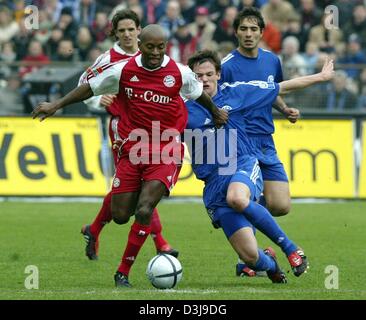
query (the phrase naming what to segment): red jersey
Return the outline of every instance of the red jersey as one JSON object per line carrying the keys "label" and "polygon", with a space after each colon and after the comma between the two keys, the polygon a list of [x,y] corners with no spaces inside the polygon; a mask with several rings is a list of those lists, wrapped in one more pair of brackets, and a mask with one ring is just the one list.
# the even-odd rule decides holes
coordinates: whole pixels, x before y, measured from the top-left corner
{"label": "red jersey", "polygon": [[166,130],[173,129],[178,133],[182,133],[186,125],[187,119],[187,110],[180,95],[188,99],[197,99],[202,93],[202,83],[199,82],[195,74],[187,67],[175,62],[166,55],[160,68],[152,70],[144,68],[141,59],[141,54],[129,60],[106,66],[101,70],[100,74],[89,81],[91,88],[95,95],[108,94],[114,94],[118,93],[118,98],[125,102],[126,117],[122,118],[121,125],[119,125],[119,133],[122,138],[128,138],[131,132],[136,129],[143,129],[152,137],[152,121],[159,121],[160,127],[160,133]]}

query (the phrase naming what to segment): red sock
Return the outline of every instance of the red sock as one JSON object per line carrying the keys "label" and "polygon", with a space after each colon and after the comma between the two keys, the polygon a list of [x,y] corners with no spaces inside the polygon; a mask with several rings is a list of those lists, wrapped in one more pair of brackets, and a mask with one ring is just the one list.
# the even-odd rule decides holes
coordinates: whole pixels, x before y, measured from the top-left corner
{"label": "red sock", "polygon": [[101,208],[93,223],[91,224],[90,229],[91,233],[93,234],[95,238],[98,238],[101,231],[104,226],[112,220],[111,207],[111,197],[112,195],[110,191],[105,197]]}
{"label": "red sock", "polygon": [[157,250],[161,250],[162,249],[166,250],[170,250],[171,248],[167,241],[164,239],[161,233],[162,229],[162,227],[158,213],[156,207],[153,211],[153,212],[150,225],[151,227],[151,235],[154,241]]}
{"label": "red sock", "polygon": [[149,226],[139,224],[135,221],[132,225],[128,237],[128,242],[123,255],[121,263],[118,269],[118,271],[128,276],[131,268],[141,248],[147,237],[151,231],[151,227]]}

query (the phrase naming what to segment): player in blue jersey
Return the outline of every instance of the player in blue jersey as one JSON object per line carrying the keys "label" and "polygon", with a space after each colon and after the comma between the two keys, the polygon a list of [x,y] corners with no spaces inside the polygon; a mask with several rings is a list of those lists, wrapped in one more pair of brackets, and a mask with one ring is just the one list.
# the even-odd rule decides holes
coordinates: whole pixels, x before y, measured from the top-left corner
{"label": "player in blue jersey", "polygon": [[247,83],[239,82],[232,84],[225,83],[218,87],[217,83],[220,77],[220,61],[214,52],[206,50],[198,53],[190,58],[188,64],[202,82],[204,91],[212,98],[216,105],[229,111],[229,121],[220,129],[216,130],[210,115],[206,110],[197,103],[190,101],[186,103],[189,114],[188,123],[184,138],[192,157],[192,167],[196,176],[205,182],[205,186],[203,199],[210,217],[215,225],[222,228],[228,240],[241,259],[247,263],[253,270],[265,271],[273,283],[286,283],[286,277],[279,267],[273,249],[258,250],[257,244],[253,230],[253,226],[262,232],[280,247],[287,257],[295,275],[299,276],[307,270],[307,260],[303,252],[289,239],[276,222],[267,209],[256,202],[262,190],[262,178],[257,159],[248,153],[250,142],[246,133],[246,122],[243,116],[248,109],[262,110],[276,99],[277,95],[306,87],[315,83],[329,80],[333,75],[333,61],[326,62],[321,73],[313,75],[285,81],[279,84],[272,82],[255,81]]}
{"label": "player in blue jersey", "polygon": [[[282,163],[278,158],[272,135],[274,132],[274,126],[272,112],[272,107],[274,107],[293,123],[297,120],[300,114],[298,109],[292,108],[288,108],[281,97],[277,97],[276,101],[267,105],[266,107],[260,110],[251,108],[245,113],[245,117],[247,124],[247,132],[250,139],[250,151],[254,156],[258,158],[264,181],[264,186],[263,195],[259,201],[263,205],[270,211],[273,216],[280,216],[285,215],[290,211],[291,201],[288,179]],[[282,82],[282,69],[280,61],[276,55],[269,51],[259,48],[259,44],[262,37],[265,24],[262,15],[258,9],[252,7],[245,9],[238,13],[234,21],[233,25],[239,46],[225,57],[222,59],[222,67],[220,83],[226,82],[233,83],[237,81],[247,81],[258,80],[270,82]],[[237,275],[247,275],[248,268],[239,261],[237,265]]]}
{"label": "player in blue jersey", "polygon": [[[287,175],[282,164],[277,155],[272,136],[274,132],[274,126],[272,112],[272,106],[284,114],[291,122],[295,122],[299,116],[299,111],[294,108],[288,108],[283,100],[279,96],[274,104],[270,103],[264,108],[260,110],[254,109],[248,109],[245,115],[247,123],[247,132],[250,138],[251,144],[251,152],[258,158],[264,181],[264,199],[261,199],[261,203],[266,205],[271,214],[276,216],[286,215],[290,210],[291,202]],[[279,82],[283,81],[281,64],[279,58],[271,52],[258,47],[263,34],[263,30],[265,26],[263,18],[259,10],[255,8],[247,8],[238,13],[234,21],[233,25],[239,46],[225,57],[222,59],[222,67],[220,83],[227,82],[232,83],[238,81],[246,81],[259,80],[269,82]]]}

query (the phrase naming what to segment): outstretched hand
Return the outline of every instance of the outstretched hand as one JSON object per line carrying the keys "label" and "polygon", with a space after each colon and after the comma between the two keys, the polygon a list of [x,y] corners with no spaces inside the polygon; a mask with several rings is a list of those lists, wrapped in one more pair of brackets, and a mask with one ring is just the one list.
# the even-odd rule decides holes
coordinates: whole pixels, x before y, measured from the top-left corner
{"label": "outstretched hand", "polygon": [[38,105],[34,110],[33,110],[31,114],[33,118],[34,119],[38,117],[40,120],[41,121],[53,115],[58,109],[55,103],[51,102],[43,102],[39,104]]}
{"label": "outstretched hand", "polygon": [[335,72],[334,71],[334,65],[333,60],[332,60],[327,57],[323,65],[323,67],[321,73],[320,73],[323,79],[323,81],[327,81],[331,80],[334,76]]}

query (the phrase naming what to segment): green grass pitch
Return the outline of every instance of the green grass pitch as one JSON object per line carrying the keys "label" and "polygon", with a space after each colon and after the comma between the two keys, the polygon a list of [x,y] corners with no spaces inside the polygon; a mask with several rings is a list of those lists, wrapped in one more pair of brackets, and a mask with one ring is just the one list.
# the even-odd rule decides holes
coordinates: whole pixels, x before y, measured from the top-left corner
{"label": "green grass pitch", "polygon": [[[313,204],[294,204],[290,215],[276,219],[292,240],[304,248],[310,262],[309,272],[298,278],[288,272],[288,284],[272,284],[268,278],[237,278],[233,272],[237,258],[221,230],[213,229],[202,205],[198,203],[179,203],[165,202],[158,206],[164,229],[163,234],[180,253],[179,259],[183,267],[183,279],[174,290],[157,290],[152,287],[144,274],[149,259],[156,254],[152,239],[148,238],[131,271],[130,278],[133,288],[118,290],[114,288],[113,276],[123,252],[130,224],[122,226],[111,223],[105,227],[101,235],[99,261],[89,261],[84,254],[84,240],[80,233],[81,226],[92,221],[100,205],[96,203],[48,203],[0,202],[0,299],[42,299],[112,299],[129,300],[170,299],[215,300],[269,299],[351,299],[364,300],[366,296],[366,251],[365,247],[366,213],[366,202],[356,202]],[[25,271],[28,265],[37,266],[39,273],[39,289],[25,289],[25,282],[28,275]],[[262,248],[270,245],[276,249],[281,267],[287,271],[290,267],[280,249],[258,233],[258,242]],[[335,266],[338,271],[338,289],[326,289],[326,283],[336,285],[335,278],[326,278],[337,274],[327,272],[327,266]]]}

